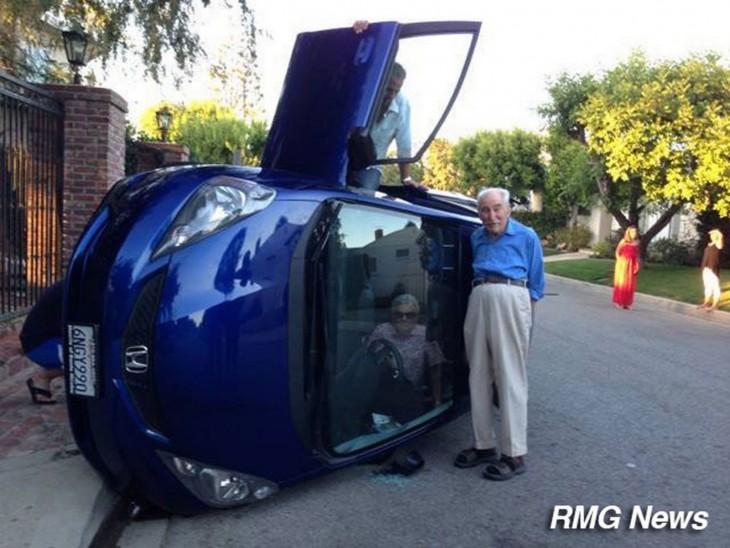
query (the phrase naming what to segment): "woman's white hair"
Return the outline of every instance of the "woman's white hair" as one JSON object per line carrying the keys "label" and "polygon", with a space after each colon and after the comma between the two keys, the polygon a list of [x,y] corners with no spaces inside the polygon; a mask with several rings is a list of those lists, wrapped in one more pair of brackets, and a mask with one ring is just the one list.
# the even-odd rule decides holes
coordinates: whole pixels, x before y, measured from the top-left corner
{"label": "woman's white hair", "polygon": [[394,298],[391,304],[391,309],[395,309],[396,307],[405,305],[410,307],[414,309],[414,311],[419,312],[420,308],[418,301],[414,295],[406,293],[405,294],[401,294]]}
{"label": "woman's white hair", "polygon": [[488,194],[493,193],[498,193],[502,199],[503,204],[509,207],[510,205],[510,193],[507,189],[499,187],[488,187],[490,188],[485,188],[480,191],[477,196],[477,203],[480,204],[482,198]]}

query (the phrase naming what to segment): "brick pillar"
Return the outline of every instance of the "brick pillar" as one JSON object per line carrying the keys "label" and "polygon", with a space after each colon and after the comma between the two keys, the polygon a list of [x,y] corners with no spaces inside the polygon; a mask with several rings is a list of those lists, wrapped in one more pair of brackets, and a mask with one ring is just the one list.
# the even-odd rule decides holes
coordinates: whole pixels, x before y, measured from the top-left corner
{"label": "brick pillar", "polygon": [[159,142],[135,142],[134,147],[136,152],[133,173],[137,173],[152,170],[162,166],[188,161],[189,157],[189,152],[187,148],[181,145],[175,143]]}
{"label": "brick pillar", "polygon": [[113,90],[77,85],[47,85],[43,87],[53,93],[64,106],[65,118],[64,122],[63,235],[63,264],[65,269],[76,244],[87,222],[113,183],[124,176],[125,136],[125,116],[127,112],[127,102]]}

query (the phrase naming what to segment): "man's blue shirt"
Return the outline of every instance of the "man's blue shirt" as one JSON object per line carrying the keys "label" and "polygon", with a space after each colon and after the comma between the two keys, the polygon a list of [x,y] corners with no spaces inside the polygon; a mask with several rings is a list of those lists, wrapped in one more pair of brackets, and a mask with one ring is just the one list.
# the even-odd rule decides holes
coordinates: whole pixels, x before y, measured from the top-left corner
{"label": "man's blue shirt", "polygon": [[387,157],[387,152],[391,142],[396,139],[397,157],[403,157],[410,156],[411,152],[410,111],[410,106],[407,99],[399,92],[390,104],[388,109],[382,119],[378,120],[373,126],[370,133],[374,143],[376,152],[376,158],[381,159]]}
{"label": "man's blue shirt", "polygon": [[474,258],[473,263],[474,278],[483,278],[489,276],[496,276],[520,280],[528,279],[527,287],[532,300],[538,300],[543,298],[545,283],[542,248],[538,237],[534,230],[510,218],[504,231],[499,237],[493,240],[484,226],[480,227],[472,233],[471,239]]}

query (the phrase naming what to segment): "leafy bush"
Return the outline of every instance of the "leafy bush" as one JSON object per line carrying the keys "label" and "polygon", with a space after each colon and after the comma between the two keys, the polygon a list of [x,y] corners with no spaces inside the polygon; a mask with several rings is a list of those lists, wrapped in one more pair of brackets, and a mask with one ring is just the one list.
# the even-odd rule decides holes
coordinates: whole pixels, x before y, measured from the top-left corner
{"label": "leafy bush", "polygon": [[197,118],[191,118],[178,127],[177,143],[188,147],[191,160],[203,163],[228,164],[232,162],[234,151],[241,151],[242,155],[241,161],[243,165],[258,165],[264,148],[267,132],[266,126],[261,122],[253,122],[249,124],[242,120],[234,119],[213,120]]}
{"label": "leafy bush", "polygon": [[129,175],[137,172],[138,160],[136,143],[149,142],[155,140],[150,136],[143,132],[138,132],[135,127],[127,123],[125,127],[125,175]]}
{"label": "leafy bush", "polygon": [[566,227],[559,229],[555,232],[555,239],[559,247],[563,247],[568,251],[578,251],[579,249],[588,247],[591,240],[592,234],[590,230],[586,225],[579,224],[574,227]]}
{"label": "leafy bush", "polygon": [[651,242],[647,251],[647,258],[649,262],[661,263],[665,264],[683,266],[696,266],[699,262],[701,258],[700,251],[698,251],[695,241],[677,241],[666,238],[662,238]]}
{"label": "leafy bush", "polygon": [[562,215],[556,215],[549,213],[544,210],[540,212],[527,211],[523,210],[513,210],[511,216],[521,223],[534,229],[541,239],[552,240],[555,232],[557,230],[564,226],[565,220]]}
{"label": "leafy bush", "polygon": [[614,258],[615,254],[615,249],[609,241],[605,240],[596,243],[593,247],[593,257],[596,258],[609,259]]}
{"label": "leafy bush", "polygon": [[610,236],[603,241],[597,243],[593,246],[594,254],[595,258],[615,259],[615,251],[623,236],[623,229],[613,230]]}

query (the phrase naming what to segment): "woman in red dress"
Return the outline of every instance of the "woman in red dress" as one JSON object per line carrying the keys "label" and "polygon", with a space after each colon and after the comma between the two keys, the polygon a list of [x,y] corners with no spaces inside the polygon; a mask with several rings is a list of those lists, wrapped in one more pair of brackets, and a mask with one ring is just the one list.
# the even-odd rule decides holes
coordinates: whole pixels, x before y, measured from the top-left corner
{"label": "woman in red dress", "polygon": [[634,225],[627,227],[623,238],[618,244],[615,255],[616,259],[614,278],[614,288],[612,301],[617,308],[629,309],[633,303],[637,275],[640,267],[640,251],[638,230]]}

